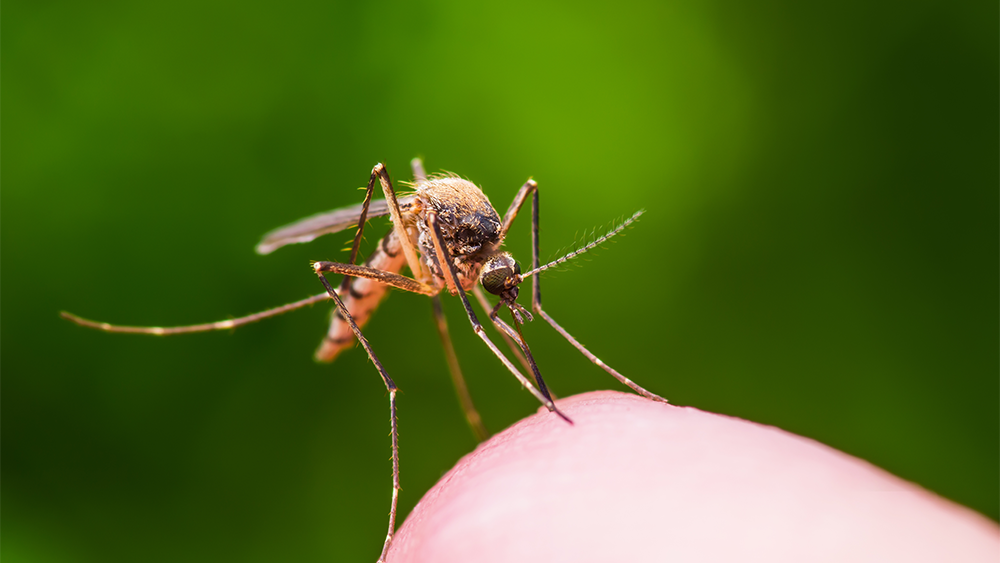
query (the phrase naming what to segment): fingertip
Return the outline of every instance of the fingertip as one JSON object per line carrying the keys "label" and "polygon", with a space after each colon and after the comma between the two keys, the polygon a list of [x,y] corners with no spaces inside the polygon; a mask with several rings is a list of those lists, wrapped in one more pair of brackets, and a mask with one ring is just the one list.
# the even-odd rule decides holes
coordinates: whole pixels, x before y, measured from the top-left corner
{"label": "fingertip", "polygon": [[629,394],[603,391],[558,400],[558,407],[576,423],[570,426],[547,410],[525,419],[497,435],[464,458],[420,501],[397,534],[389,561],[477,561],[742,560],[750,553],[769,554],[772,561],[830,560],[871,561],[993,560],[1000,545],[1000,534],[995,523],[851,456],[779,429],[693,409],[663,404]]}

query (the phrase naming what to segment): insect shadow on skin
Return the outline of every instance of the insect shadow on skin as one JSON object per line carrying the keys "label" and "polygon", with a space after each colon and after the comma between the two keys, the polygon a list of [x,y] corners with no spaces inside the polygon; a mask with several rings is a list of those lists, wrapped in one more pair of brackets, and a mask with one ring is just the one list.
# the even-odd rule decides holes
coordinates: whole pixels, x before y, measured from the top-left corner
{"label": "insect shadow on skin", "polygon": [[[466,419],[478,441],[489,436],[468,392],[447,327],[440,300],[442,289],[459,296],[474,331],[527,390],[548,410],[572,425],[572,421],[556,407],[520,328],[534,316],[516,301],[522,281],[532,277],[531,308],[591,361],[643,397],[666,403],[665,399],[642,388],[600,360],[576,340],[542,308],[539,275],[593,249],[628,227],[642,214],[640,210],[598,238],[544,265],[539,261],[539,189],[534,179],[524,182],[502,219],[478,186],[453,174],[427,175],[419,158],[411,162],[414,174],[413,193],[398,198],[386,169],[380,162],[372,170],[363,203],[309,217],[267,233],[255,249],[264,255],[288,244],[309,242],[320,236],[357,227],[348,263],[318,261],[311,264],[326,292],[305,299],[243,317],[216,322],[176,327],[135,327],[91,321],[63,311],[61,316],[80,325],[108,332],[168,335],[231,329],[329,299],[336,304],[330,326],[314,356],[320,361],[329,362],[356,340],[364,348],[386,386],[389,395],[392,457],[392,494],[388,530],[379,561],[385,560],[394,533],[400,484],[396,386],[361,330],[390,287],[431,297],[437,327],[453,382]],[[532,268],[524,274],[510,253],[500,249],[514,219],[530,196],[532,203]],[[367,219],[389,215],[393,226],[363,264],[355,264]],[[528,375],[524,376],[487,336],[467,297],[470,290]],[[326,272],[345,275],[337,290],[325,277]],[[381,186],[385,199],[373,200],[376,183]],[[511,325],[498,316],[505,307],[511,314]],[[492,306],[486,292],[500,299]],[[406,265],[413,277],[400,275]]]}

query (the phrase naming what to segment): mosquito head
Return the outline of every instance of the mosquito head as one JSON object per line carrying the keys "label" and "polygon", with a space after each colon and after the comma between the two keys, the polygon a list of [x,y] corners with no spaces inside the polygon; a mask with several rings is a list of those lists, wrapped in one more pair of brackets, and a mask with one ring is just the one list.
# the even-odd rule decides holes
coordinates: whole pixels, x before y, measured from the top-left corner
{"label": "mosquito head", "polygon": [[486,259],[480,274],[480,281],[484,289],[492,294],[500,296],[503,301],[511,303],[515,300],[518,294],[517,286],[521,281],[521,271],[520,266],[508,252],[498,252]]}
{"label": "mosquito head", "polygon": [[515,302],[518,295],[518,285],[523,281],[520,266],[508,252],[497,252],[486,259],[480,274],[480,281],[485,289],[489,292],[500,297],[501,301],[496,307],[506,305],[510,310],[518,325],[532,320],[532,315],[523,307]]}

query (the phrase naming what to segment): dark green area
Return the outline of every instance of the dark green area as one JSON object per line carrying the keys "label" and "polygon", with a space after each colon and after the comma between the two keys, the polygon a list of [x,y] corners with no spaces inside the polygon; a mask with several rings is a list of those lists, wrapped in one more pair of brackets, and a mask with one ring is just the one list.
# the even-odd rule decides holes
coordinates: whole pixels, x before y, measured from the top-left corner
{"label": "dark green area", "polygon": [[[227,319],[321,292],[308,260],[344,258],[349,232],[259,257],[252,250],[262,232],[312,213],[358,202],[372,165],[383,160],[397,180],[409,179],[408,159],[423,155],[430,170],[448,169],[478,182],[501,210],[529,175],[541,184],[544,258],[641,207],[648,213],[616,243],[545,279],[546,309],[604,360],[671,401],[778,426],[849,452],[996,519],[1000,517],[998,407],[998,16],[996,3],[613,2],[584,5],[468,3],[6,2],[2,31],[2,448],[3,549],[5,561],[373,561],[382,542],[390,490],[387,398],[362,350],[349,351],[330,367],[310,361],[330,309],[324,305],[236,331],[165,339],[92,332],[58,319],[58,310],[116,323],[171,325]],[[394,293],[373,318],[366,333],[401,388],[402,514],[474,444],[450,387],[426,297]],[[455,298],[446,307],[472,393],[494,432],[538,408],[471,332]],[[618,385],[538,321],[525,330],[552,389],[561,396]],[[521,218],[507,245],[525,265],[530,260],[528,220]],[[381,219],[372,223],[369,245],[388,227]]]}

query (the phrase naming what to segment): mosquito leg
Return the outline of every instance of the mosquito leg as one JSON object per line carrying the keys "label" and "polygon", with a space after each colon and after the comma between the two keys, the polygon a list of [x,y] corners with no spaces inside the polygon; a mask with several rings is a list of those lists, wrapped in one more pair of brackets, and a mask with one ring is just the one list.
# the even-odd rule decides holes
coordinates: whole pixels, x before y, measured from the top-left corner
{"label": "mosquito leg", "polygon": [[[609,366],[588,350],[542,309],[540,282],[540,275],[532,275],[532,310],[544,319],[579,351],[592,362],[602,368],[620,382],[639,394],[649,399],[666,403],[667,400],[641,387]],[[533,189],[532,198],[532,269],[540,268],[539,247],[539,193],[536,184]],[[520,200],[516,198],[514,203],[519,207],[523,202],[527,194],[524,187],[517,196],[524,196]],[[516,216],[515,204],[511,208]],[[508,210],[508,215],[512,214]]]}
{"label": "mosquito leg", "polygon": [[530,371],[543,396],[551,397],[538,369],[533,357],[520,329],[520,324],[515,316],[514,321],[516,330],[512,328],[499,318],[498,314],[504,303],[498,303],[489,313],[489,317],[496,327],[500,330],[501,334],[505,334],[508,338],[516,340],[524,354],[528,358],[530,365]]}
{"label": "mosquito leg", "polygon": [[170,327],[149,327],[117,325],[89,320],[64,311],[60,312],[60,316],[78,325],[107,332],[145,334],[164,336],[169,335],[203,332],[232,329],[267,318],[275,316],[316,303],[329,300],[329,296],[326,292],[305,299],[242,317],[209,323]]}
{"label": "mosquito leg", "polygon": [[334,300],[343,319],[349,324],[357,339],[365,350],[382,378],[389,394],[392,459],[392,496],[389,517],[388,530],[382,551],[379,558],[380,563],[385,561],[394,533],[398,496],[400,490],[398,434],[396,399],[396,393],[398,389],[383,367],[370,345],[353,319],[350,313],[321,271],[317,270],[316,272],[327,293]]}
{"label": "mosquito leg", "polygon": [[500,351],[493,342],[489,339],[477,318],[465,293],[460,283],[452,261],[448,255],[445,241],[441,232],[437,214],[432,211],[428,213],[428,220],[434,240],[435,250],[439,263],[443,265],[442,271],[448,285],[456,289],[475,332],[486,344],[516,378],[526,388],[550,411],[572,424],[571,420],[556,407],[550,396],[541,392],[523,375],[516,368]]}
{"label": "mosquito leg", "polygon": [[[344,274],[352,279],[346,290],[338,291],[347,307],[351,310],[359,327],[364,325],[390,287],[397,287],[413,292],[429,295],[436,294],[438,290],[409,278],[397,274],[405,262],[398,237],[395,230],[391,230],[379,243],[364,265],[344,264],[329,262],[314,264],[314,271],[334,272]],[[338,310],[334,309],[329,328],[323,340],[314,355],[317,361],[328,362],[333,360],[355,340],[351,329],[338,314]]]}
{"label": "mosquito leg", "polygon": [[[373,170],[366,188],[366,193],[358,223],[357,230],[353,242],[349,262],[352,264],[356,263],[361,240],[362,240],[363,232],[367,219],[367,214],[374,190],[375,183],[378,176],[375,170]],[[348,275],[344,277],[337,293],[342,294],[346,293],[349,289],[350,282],[352,277]]]}
{"label": "mosquito leg", "polygon": [[465,382],[448,330],[447,322],[442,309],[440,295],[434,295],[432,300],[437,329],[441,340],[449,370],[458,398],[468,423],[477,440],[481,442],[489,438],[489,433],[484,426],[481,418],[474,405]]}
{"label": "mosquito leg", "polygon": [[528,179],[519,190],[504,216],[502,229],[500,237],[503,240],[511,226],[512,223],[520,209],[526,201],[529,194],[535,194],[534,203],[537,209],[537,192],[538,188],[537,183],[532,179]]}
{"label": "mosquito leg", "polygon": [[[520,348],[514,342],[503,330],[498,330],[500,335],[529,375],[533,376],[531,368]],[[473,287],[472,292],[483,309],[488,316],[493,307],[489,302],[480,284],[477,284]]]}
{"label": "mosquito leg", "polygon": [[411,159],[411,168],[412,168],[415,181],[420,182],[426,181],[427,177],[423,165],[422,160],[418,157]]}
{"label": "mosquito leg", "polygon": [[[487,297],[479,284],[476,284],[472,290],[479,303],[488,316],[490,316],[501,337],[524,368],[526,372],[537,386],[538,382],[534,376],[534,372],[532,366],[526,358],[519,345],[516,345],[512,337],[508,335],[508,331],[496,325],[497,320],[491,315],[491,311],[494,313],[499,310],[499,305],[495,308],[490,304]],[[559,398],[549,390],[549,395],[554,399]]]}
{"label": "mosquito leg", "polygon": [[367,278],[398,289],[430,296],[436,295],[440,290],[432,286],[402,275],[361,265],[322,261],[312,262],[313,271],[321,275],[325,272],[337,273],[355,277]]}
{"label": "mosquito leg", "polygon": [[595,356],[559,325],[542,309],[540,305],[535,305],[534,310],[586,357],[606,371],[620,382],[630,388],[637,393],[649,399],[665,403],[670,402],[665,399],[645,389],[624,376]]}
{"label": "mosquito leg", "polygon": [[416,248],[402,219],[396,195],[387,171],[382,163],[377,163],[373,169],[372,178],[378,177],[384,192],[394,229],[400,241],[407,262],[415,279],[426,281],[417,253]]}
{"label": "mosquito leg", "polygon": [[[320,362],[331,362],[353,339],[345,328],[335,308],[331,317],[329,328],[314,355],[315,359]],[[366,193],[357,222],[357,228],[353,241],[350,256],[349,263],[356,263],[366,221],[376,182],[379,177],[377,170],[372,170],[366,189]],[[338,289],[338,294],[345,295],[349,305],[358,313],[358,304],[357,300],[360,293],[355,286],[354,276],[345,275]],[[361,325],[365,324],[368,314],[358,314],[358,321]],[[377,305],[383,291],[371,300]],[[384,251],[384,238],[379,244]],[[375,257],[385,258],[376,251]]]}

